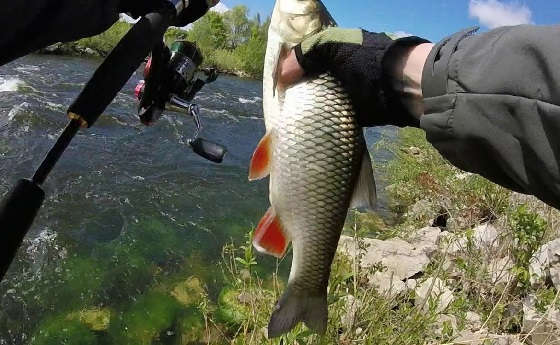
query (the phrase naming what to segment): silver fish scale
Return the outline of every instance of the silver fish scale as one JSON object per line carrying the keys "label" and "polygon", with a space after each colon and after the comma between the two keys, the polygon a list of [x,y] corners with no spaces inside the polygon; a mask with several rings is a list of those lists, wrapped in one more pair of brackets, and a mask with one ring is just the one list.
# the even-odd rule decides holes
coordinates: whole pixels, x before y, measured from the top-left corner
{"label": "silver fish scale", "polygon": [[348,209],[355,179],[359,169],[365,145],[361,128],[357,124],[350,100],[336,79],[326,73],[315,79],[295,86],[286,92],[280,118],[274,121],[276,131],[273,168],[274,172],[271,176],[271,186],[282,186],[275,190],[271,188],[271,200],[285,228],[292,238],[294,254],[289,284],[291,288],[302,293],[311,293],[324,292],[329,278],[331,265]]}

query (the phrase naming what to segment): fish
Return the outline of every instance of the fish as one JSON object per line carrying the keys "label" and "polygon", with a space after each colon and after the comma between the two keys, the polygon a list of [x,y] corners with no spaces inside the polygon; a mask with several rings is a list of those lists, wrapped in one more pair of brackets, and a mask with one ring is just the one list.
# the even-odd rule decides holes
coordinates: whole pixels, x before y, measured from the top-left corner
{"label": "fish", "polygon": [[252,244],[257,251],[280,258],[284,256],[291,241],[293,254],[290,274],[285,290],[275,306],[268,325],[268,337],[273,338],[285,334],[302,322],[315,333],[325,334],[328,318],[327,289],[331,266],[348,211],[352,207],[373,210],[376,202],[376,191],[371,159],[349,95],[339,81],[329,72],[307,77],[292,86],[285,87],[278,83],[279,61],[296,45],[307,37],[337,23],[320,0],[277,0],[271,17],[263,73],[263,109],[266,131],[252,156],[249,171],[249,180],[258,180],[269,176],[269,208],[254,230]]}

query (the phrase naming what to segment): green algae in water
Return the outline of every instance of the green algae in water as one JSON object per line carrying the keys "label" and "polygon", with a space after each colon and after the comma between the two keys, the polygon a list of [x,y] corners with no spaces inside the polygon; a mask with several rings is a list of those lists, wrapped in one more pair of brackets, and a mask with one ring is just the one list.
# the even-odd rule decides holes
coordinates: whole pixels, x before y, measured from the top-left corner
{"label": "green algae in water", "polygon": [[153,282],[158,270],[155,264],[142,256],[136,251],[126,246],[118,246],[110,257],[111,262],[108,266],[103,285],[103,290],[106,296],[111,299],[113,303],[125,301],[137,295],[145,292]]}
{"label": "green algae in water", "polygon": [[176,226],[171,225],[154,218],[150,218],[130,228],[125,236],[123,243],[132,252],[159,265],[166,264],[180,259],[191,250],[192,246],[181,236]]}
{"label": "green algae in water", "polygon": [[85,325],[79,321],[75,320],[69,320],[63,317],[53,318],[42,323],[32,338],[30,344],[35,345],[93,345],[98,343],[96,335]]}
{"label": "green algae in water", "polygon": [[169,329],[173,326],[181,307],[179,303],[172,297],[166,294],[158,292],[149,292],[141,297],[124,312],[111,321],[111,325],[109,329],[114,344],[148,345],[163,332]]}
{"label": "green algae in water", "polygon": [[205,336],[206,329],[204,317],[198,309],[193,308],[189,308],[179,316],[176,326],[176,338],[174,344],[181,345],[185,345],[198,344],[202,343]]}
{"label": "green algae in water", "polygon": [[46,279],[42,280],[38,292],[36,300],[45,309],[61,311],[73,309],[77,307],[86,307],[96,303],[99,299],[100,293],[104,278],[104,269],[95,259],[83,257],[75,256],[68,259],[62,266],[60,270],[53,270],[48,273]]}

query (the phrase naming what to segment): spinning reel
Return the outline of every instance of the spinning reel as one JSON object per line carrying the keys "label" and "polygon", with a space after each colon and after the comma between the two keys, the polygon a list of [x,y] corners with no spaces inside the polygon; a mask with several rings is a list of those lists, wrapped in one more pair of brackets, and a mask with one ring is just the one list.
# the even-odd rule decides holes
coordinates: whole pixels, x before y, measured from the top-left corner
{"label": "spinning reel", "polygon": [[[135,95],[139,101],[138,114],[142,123],[146,125],[152,125],[160,118],[165,110],[170,110],[188,114],[193,118],[196,128],[193,138],[187,139],[187,144],[192,148],[194,152],[211,161],[221,163],[227,151],[225,147],[198,136],[202,129],[199,108],[197,104],[191,102],[195,95],[205,84],[216,80],[217,76],[215,69],[203,69],[199,68],[203,58],[201,53],[195,43],[182,40],[173,43],[169,49],[163,42],[155,47],[146,63],[144,71],[144,80],[140,81],[135,89]],[[202,74],[206,76],[205,81],[197,77]]]}

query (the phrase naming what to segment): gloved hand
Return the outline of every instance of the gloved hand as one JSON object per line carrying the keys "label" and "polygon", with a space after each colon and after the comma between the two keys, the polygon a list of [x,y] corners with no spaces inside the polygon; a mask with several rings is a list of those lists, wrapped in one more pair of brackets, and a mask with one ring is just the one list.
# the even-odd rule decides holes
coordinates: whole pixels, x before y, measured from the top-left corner
{"label": "gloved hand", "polygon": [[[71,41],[98,34],[106,30],[117,21],[120,13],[130,13],[136,17],[149,13],[162,6],[168,5],[166,0],[84,0],[80,1],[72,0],[32,0],[28,1],[7,1],[3,3],[0,16],[5,26],[11,30],[4,30],[0,37],[0,65],[6,63],[19,57],[54,43]],[[209,8],[217,4],[219,0],[190,0],[188,6],[174,25],[183,26],[195,21],[207,12]]]}
{"label": "gloved hand", "polygon": [[[189,3],[188,5],[179,16],[174,24],[176,26],[185,26],[195,21],[204,15],[209,9],[217,4],[220,0],[182,0]],[[166,0],[121,0],[119,11],[124,13],[128,13],[132,18],[137,18],[151,12],[156,8],[162,7],[162,3],[169,2]]]}
{"label": "gloved hand", "polygon": [[189,0],[189,4],[187,8],[183,12],[178,19],[178,22],[174,25],[179,26],[184,26],[194,22],[207,13],[210,8],[218,4],[219,0]]}
{"label": "gloved hand", "polygon": [[[393,40],[383,33],[374,33],[358,29],[329,28],[306,39],[301,43],[294,47],[295,58],[307,75],[329,71],[340,80],[352,99],[361,126],[385,125],[390,124],[400,126],[419,126],[418,117],[413,115],[401,100],[402,94],[395,91],[393,69],[395,55],[405,49],[429,41],[416,37],[409,37],[397,40]],[[281,66],[281,74],[286,72]]]}

